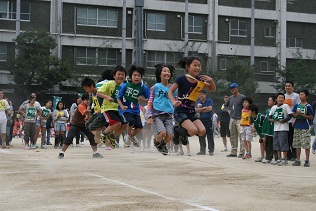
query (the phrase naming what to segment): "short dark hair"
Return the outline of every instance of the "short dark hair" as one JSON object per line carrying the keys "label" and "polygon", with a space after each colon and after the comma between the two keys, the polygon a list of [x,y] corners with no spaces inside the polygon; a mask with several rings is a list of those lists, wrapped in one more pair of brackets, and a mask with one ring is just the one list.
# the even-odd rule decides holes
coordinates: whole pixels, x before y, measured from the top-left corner
{"label": "short dark hair", "polygon": [[87,77],[83,79],[81,83],[81,87],[87,86],[91,87],[91,86],[95,88],[95,84],[94,80],[93,80],[90,78]]}
{"label": "short dark hair", "polygon": [[132,76],[135,71],[141,74],[141,79],[145,73],[145,69],[143,67],[134,65],[131,65],[129,68],[128,72],[129,74],[129,78],[132,79]]}
{"label": "short dark hair", "polygon": [[286,85],[286,83],[290,83],[292,86],[293,88],[294,86],[294,82],[292,81],[287,80],[285,83]]}
{"label": "short dark hair", "polygon": [[258,106],[254,105],[256,104],[253,104],[249,105],[248,111],[249,110],[257,114],[258,114]]}
{"label": "short dark hair", "polygon": [[306,97],[310,96],[309,95],[309,91],[305,89],[302,90],[298,92],[301,93],[301,92],[305,93]]}
{"label": "short dark hair", "polygon": [[252,103],[253,105],[253,99],[250,97],[246,97],[242,99],[244,100],[242,101],[248,101],[250,106]]}
{"label": "short dark hair", "polygon": [[124,72],[126,77],[127,74],[126,69],[122,66],[116,66],[113,73],[113,76],[115,76],[118,71],[120,72]]}
{"label": "short dark hair", "polygon": [[285,99],[285,97],[284,93],[280,92],[278,93],[277,93],[276,97],[279,97],[277,96],[282,95]]}
{"label": "short dark hair", "polygon": [[102,80],[113,80],[113,76],[112,71],[111,69],[106,69],[106,71],[105,69],[101,75]]}
{"label": "short dark hair", "polygon": [[58,102],[57,102],[56,106],[56,110],[59,110],[59,106],[57,106],[61,103],[63,106],[62,110],[63,109],[65,108],[65,104],[61,101],[60,101]]}
{"label": "short dark hair", "polygon": [[89,94],[88,93],[84,93],[81,97],[83,102],[85,100],[88,99],[89,99]]}

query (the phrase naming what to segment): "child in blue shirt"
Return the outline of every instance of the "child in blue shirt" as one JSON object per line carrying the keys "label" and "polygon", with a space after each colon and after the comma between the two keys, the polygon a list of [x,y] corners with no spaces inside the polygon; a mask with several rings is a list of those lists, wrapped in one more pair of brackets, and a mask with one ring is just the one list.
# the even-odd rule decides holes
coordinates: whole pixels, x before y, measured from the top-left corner
{"label": "child in blue shirt", "polygon": [[[214,82],[212,78],[206,75],[199,75],[201,68],[201,62],[199,58],[195,57],[187,57],[189,58],[184,58],[178,63],[180,67],[187,69],[187,74],[178,76],[168,92],[168,96],[170,100],[175,107],[174,115],[175,121],[179,126],[174,127],[175,135],[174,140],[175,144],[179,144],[179,137],[183,145],[187,145],[187,136],[192,136],[196,135],[201,136],[205,134],[206,130],[203,124],[196,116],[195,106],[195,102],[198,98],[201,90],[204,88],[212,92],[216,92],[216,87]],[[174,93],[178,88],[178,97],[176,100],[174,97]]]}
{"label": "child in blue shirt", "polygon": [[313,111],[311,105],[307,103],[306,99],[308,98],[309,94],[308,90],[303,90],[299,92],[299,96],[301,101],[300,103],[295,105],[292,110],[293,112],[293,117],[296,118],[294,124],[293,123],[294,131],[293,144],[293,148],[296,148],[296,154],[297,158],[296,159],[292,165],[295,166],[299,166],[301,165],[300,156],[301,152],[301,148],[305,149],[306,160],[305,161],[304,167],[310,167],[309,157],[310,153],[311,141],[311,134],[309,129],[311,124],[310,123],[313,119],[314,112]]}
{"label": "child in blue shirt", "polygon": [[125,145],[129,146],[131,140],[133,142],[134,146],[139,147],[139,142],[135,136],[139,133],[142,128],[142,124],[140,116],[140,110],[139,103],[140,101],[144,102],[148,102],[148,99],[150,95],[150,91],[148,87],[142,82],[142,78],[145,73],[145,69],[142,67],[138,67],[134,65],[130,65],[128,73],[129,73],[129,77],[131,81],[122,84],[119,92],[117,98],[117,102],[119,106],[118,108],[119,114],[123,118],[124,122],[128,122],[128,126],[127,133],[123,140]]}

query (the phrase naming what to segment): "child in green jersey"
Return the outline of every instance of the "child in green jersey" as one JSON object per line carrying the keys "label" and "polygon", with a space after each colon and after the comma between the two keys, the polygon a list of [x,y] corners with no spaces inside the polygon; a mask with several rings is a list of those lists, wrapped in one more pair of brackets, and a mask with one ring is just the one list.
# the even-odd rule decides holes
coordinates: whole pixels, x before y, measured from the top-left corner
{"label": "child in green jersey", "polygon": [[265,118],[266,117],[262,114],[258,112],[258,108],[256,105],[252,104],[251,106],[250,104],[248,109],[251,116],[250,117],[251,122],[253,125],[259,137],[260,149],[261,156],[254,161],[256,162],[262,162],[262,161],[264,158],[264,136],[262,132],[263,123]]}

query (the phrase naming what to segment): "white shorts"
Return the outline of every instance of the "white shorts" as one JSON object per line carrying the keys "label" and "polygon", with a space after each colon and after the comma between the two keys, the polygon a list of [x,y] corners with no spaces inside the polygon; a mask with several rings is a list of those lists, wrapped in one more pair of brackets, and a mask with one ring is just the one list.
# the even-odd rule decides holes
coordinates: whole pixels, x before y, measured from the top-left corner
{"label": "white shorts", "polygon": [[241,140],[246,141],[252,141],[252,136],[253,138],[252,133],[252,128],[249,126],[241,126]]}
{"label": "white shorts", "polygon": [[1,120],[0,123],[0,132],[2,133],[6,133],[7,124],[7,120]]}

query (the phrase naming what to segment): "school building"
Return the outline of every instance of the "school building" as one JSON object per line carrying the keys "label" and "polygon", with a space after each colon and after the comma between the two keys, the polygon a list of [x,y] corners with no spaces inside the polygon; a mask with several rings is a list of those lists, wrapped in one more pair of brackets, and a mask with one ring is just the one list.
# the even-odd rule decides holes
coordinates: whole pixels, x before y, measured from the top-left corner
{"label": "school building", "polygon": [[[56,39],[57,47],[52,53],[63,59],[67,59],[82,75],[91,75],[98,78],[103,70],[107,68],[112,68],[118,64],[128,65],[134,63],[146,67],[148,75],[154,75],[154,65],[158,63],[168,63],[175,64],[182,57],[184,52],[201,58],[204,71],[224,71],[232,58],[237,56],[240,61],[254,59],[254,69],[260,93],[275,93],[270,84],[278,79],[272,63],[278,61],[281,68],[295,58],[295,54],[299,51],[305,59],[315,59],[316,37],[316,0],[189,0],[186,8],[186,0],[126,0],[126,13],[123,9],[125,0],[21,0],[21,20],[20,28],[21,32],[30,30],[47,31]],[[8,62],[15,54],[13,38],[16,38],[16,0],[0,0],[0,85],[5,91],[10,92],[6,87],[9,82]],[[185,18],[188,13],[188,22]],[[254,21],[252,26],[252,16]]]}

